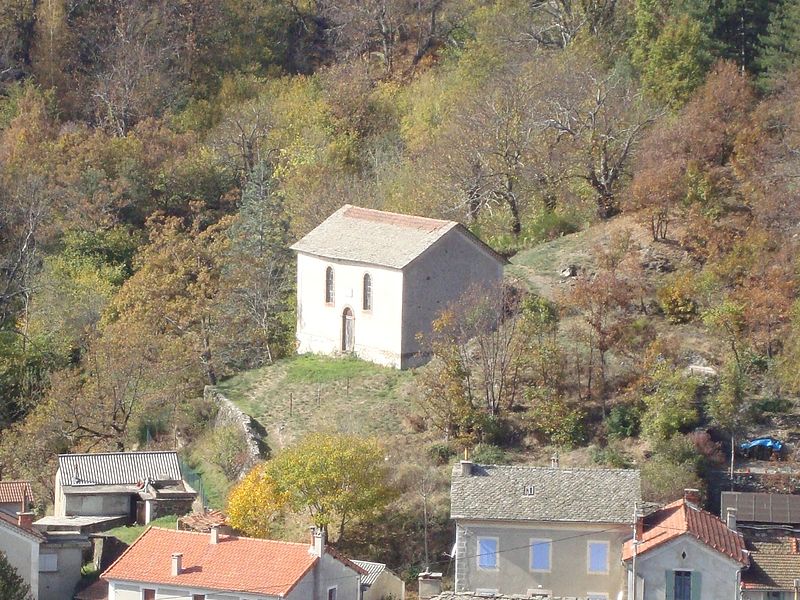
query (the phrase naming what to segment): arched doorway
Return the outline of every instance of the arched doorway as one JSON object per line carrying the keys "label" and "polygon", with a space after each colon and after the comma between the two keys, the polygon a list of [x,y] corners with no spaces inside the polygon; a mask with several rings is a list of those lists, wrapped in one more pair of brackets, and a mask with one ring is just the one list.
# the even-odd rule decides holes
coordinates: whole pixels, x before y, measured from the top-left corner
{"label": "arched doorway", "polygon": [[352,310],[348,307],[344,309],[342,316],[342,327],[341,350],[346,353],[351,353],[354,348],[354,316]]}

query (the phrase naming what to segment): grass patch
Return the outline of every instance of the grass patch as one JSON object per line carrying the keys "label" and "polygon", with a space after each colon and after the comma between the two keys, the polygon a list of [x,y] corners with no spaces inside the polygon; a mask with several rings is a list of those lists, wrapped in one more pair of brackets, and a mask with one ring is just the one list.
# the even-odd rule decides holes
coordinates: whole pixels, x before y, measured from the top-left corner
{"label": "grass patch", "polygon": [[122,526],[107,531],[106,534],[111,535],[116,537],[125,543],[130,544],[134,541],[147,529],[152,526],[172,529],[176,528],[178,516],[173,515],[169,515],[153,520],[150,524],[145,525]]}
{"label": "grass patch", "polygon": [[267,444],[274,452],[311,431],[334,431],[383,437],[395,435],[404,431],[403,419],[412,411],[411,405],[415,390],[412,373],[384,367],[354,358],[334,358],[309,354],[284,359],[270,366],[241,373],[223,382],[218,386],[219,390],[242,410],[260,422],[268,431]]}
{"label": "grass patch", "polygon": [[334,358],[311,354],[304,354],[289,362],[286,372],[286,382],[291,383],[322,383],[343,380],[349,378],[354,378],[377,373],[385,368],[376,365],[353,357]]}

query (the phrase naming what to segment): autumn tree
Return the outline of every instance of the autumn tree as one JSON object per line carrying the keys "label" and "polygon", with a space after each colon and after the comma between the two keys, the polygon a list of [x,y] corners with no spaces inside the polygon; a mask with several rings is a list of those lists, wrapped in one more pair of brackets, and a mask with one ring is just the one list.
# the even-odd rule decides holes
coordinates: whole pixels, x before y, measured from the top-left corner
{"label": "autumn tree", "polygon": [[541,116],[549,134],[550,143],[564,179],[588,184],[597,207],[597,215],[607,219],[620,211],[619,195],[630,169],[634,149],[653,119],[652,113],[646,108],[632,82],[616,71],[604,72],[579,55],[566,58],[558,65],[551,84],[547,86],[542,102],[546,109]]}
{"label": "autumn tree", "polygon": [[289,495],[279,491],[276,483],[264,465],[257,465],[230,492],[227,502],[227,514],[231,525],[246,535],[254,537],[267,538],[271,536],[276,525],[281,520],[282,512],[287,506],[289,501]]}
{"label": "autumn tree", "polygon": [[216,384],[222,362],[216,353],[218,322],[215,309],[218,299],[221,259],[230,242],[224,232],[228,224],[227,220],[211,224],[205,223],[202,215],[196,212],[187,226],[178,217],[153,217],[149,223],[149,243],[143,247],[137,258],[137,270],[122,288],[110,308],[111,318],[130,323],[145,323],[155,335],[163,336],[179,352],[184,352],[193,357],[209,384]]}
{"label": "autumn tree", "polygon": [[619,346],[623,340],[632,317],[637,302],[641,297],[639,266],[635,258],[635,249],[629,235],[622,235],[610,240],[605,248],[594,249],[600,263],[596,272],[579,274],[572,288],[563,298],[566,308],[578,316],[582,337],[588,352],[586,389],[589,396],[593,396],[602,402],[604,414],[608,393],[608,353]]}
{"label": "autumn tree", "polygon": [[[297,513],[307,512],[315,526],[326,529],[333,524],[338,525],[338,541],[343,541],[347,525],[354,521],[366,520],[378,514],[395,495],[389,480],[389,472],[383,449],[375,439],[342,434],[313,433],[283,451],[275,458],[256,468],[230,493],[229,508],[235,516],[237,526],[251,527],[253,532],[268,531],[276,513],[284,507]],[[264,507],[252,502],[253,497],[266,499]],[[244,502],[255,508],[249,509],[243,507]]]}
{"label": "autumn tree", "polygon": [[664,115],[643,140],[634,164],[634,173],[629,192],[631,207],[638,210],[642,221],[649,230],[654,240],[666,239],[671,222],[680,217],[687,217],[693,205],[702,213],[713,215],[719,209],[721,198],[734,197],[739,190],[730,163],[736,137],[744,126],[754,101],[752,87],[746,77],[741,76],[733,63],[719,63],[713,69],[705,83],[692,100],[676,116]]}
{"label": "autumn tree", "polygon": [[523,323],[527,316],[524,312],[517,314],[519,304],[502,290],[470,289],[459,299],[446,308],[434,322],[429,339],[421,339],[422,343],[431,349],[434,359],[421,376],[422,398],[419,405],[431,421],[447,438],[454,437],[466,443],[475,443],[480,441],[493,421],[499,421],[505,412],[511,410],[519,398],[526,359]]}

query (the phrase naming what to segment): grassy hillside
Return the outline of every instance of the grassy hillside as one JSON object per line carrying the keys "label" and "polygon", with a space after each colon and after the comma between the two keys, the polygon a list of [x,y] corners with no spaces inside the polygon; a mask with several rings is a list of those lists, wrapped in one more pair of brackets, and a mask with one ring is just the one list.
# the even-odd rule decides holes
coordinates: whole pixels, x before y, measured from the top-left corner
{"label": "grassy hillside", "polygon": [[382,367],[353,358],[340,359],[308,355],[302,355],[280,361],[273,365],[241,373],[221,383],[219,389],[245,412],[258,420],[268,431],[268,445],[274,449],[280,448],[307,432],[315,430],[335,430],[365,435],[386,436],[404,432],[403,420],[411,413],[411,403],[414,390],[412,373]]}

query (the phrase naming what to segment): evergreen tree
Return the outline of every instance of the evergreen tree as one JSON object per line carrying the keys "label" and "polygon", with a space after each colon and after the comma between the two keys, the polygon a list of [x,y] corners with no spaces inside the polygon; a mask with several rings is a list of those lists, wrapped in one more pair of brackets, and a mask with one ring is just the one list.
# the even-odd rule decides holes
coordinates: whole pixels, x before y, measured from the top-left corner
{"label": "evergreen tree", "polygon": [[4,600],[33,600],[29,585],[22,579],[14,568],[8,561],[4,554],[0,551],[0,597]]}
{"label": "evergreen tree", "polygon": [[256,364],[263,362],[271,363],[276,356],[285,354],[289,347],[294,323],[291,307],[291,297],[294,282],[293,255],[289,247],[291,240],[288,217],[281,194],[277,191],[271,168],[260,162],[250,175],[243,189],[239,214],[229,229],[230,245],[227,257],[227,264],[222,278],[228,300],[224,309],[230,313],[227,317],[232,321],[241,320],[258,333],[257,338],[248,340],[250,352],[260,346],[263,353],[263,360],[255,359]]}
{"label": "evergreen tree", "polygon": [[772,13],[766,33],[760,38],[761,46],[756,62],[760,75],[757,82],[761,88],[767,90],[774,87],[776,80],[789,71],[796,65],[800,56],[800,0],[787,0]]}
{"label": "evergreen tree", "polygon": [[689,16],[684,15],[669,20],[656,40],[652,43],[647,61],[642,70],[642,84],[647,94],[657,102],[674,110],[679,108],[686,102],[693,90],[702,83],[711,61],[710,44],[708,39],[703,33],[700,24]]}

